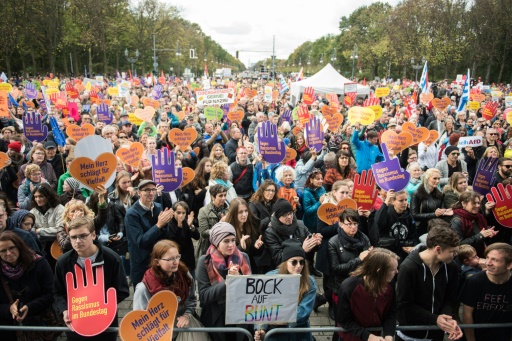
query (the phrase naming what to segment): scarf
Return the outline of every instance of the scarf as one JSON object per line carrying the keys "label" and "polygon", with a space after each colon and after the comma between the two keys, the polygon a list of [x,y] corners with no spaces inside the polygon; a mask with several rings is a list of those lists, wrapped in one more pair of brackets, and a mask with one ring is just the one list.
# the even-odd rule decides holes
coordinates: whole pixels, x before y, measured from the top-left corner
{"label": "scarf", "polygon": [[145,273],[142,281],[148,290],[151,296],[163,290],[169,290],[175,293],[178,298],[178,302],[181,304],[184,304],[188,298],[190,287],[186,280],[186,275],[179,268],[177,272],[173,273],[171,277],[166,278],[165,282],[163,284],[161,281],[156,275],[151,267]]}
{"label": "scarf", "polygon": [[460,217],[462,224],[463,234],[465,238],[470,237],[472,230],[472,225],[475,220],[477,220],[478,224],[480,230],[487,227],[487,222],[484,216],[480,213],[474,214],[467,211],[461,208],[453,210],[454,214]]}
{"label": "scarf", "polygon": [[365,245],[364,240],[362,237],[362,233],[359,231],[357,231],[354,237],[352,237],[348,236],[342,228],[338,228],[338,236],[340,240],[343,247],[351,251],[352,251],[358,255],[364,250]]}
{"label": "scarf", "polygon": [[31,182],[34,186],[34,187],[39,184],[41,183],[39,182],[32,182],[30,179],[26,178],[25,177],[26,185],[24,191],[26,196],[29,196],[31,192],[30,187]]}
{"label": "scarf", "polygon": [[296,216],[294,215],[292,224],[290,225],[286,225],[280,222],[278,218],[273,214],[271,217],[271,226],[278,234],[287,237],[285,238],[290,238],[290,236],[293,236],[295,231],[298,227]]}
{"label": "scarf", "polygon": [[227,182],[221,179],[215,179],[214,181],[218,184],[222,185],[223,186],[228,189],[231,187]]}
{"label": "scarf", "polygon": [[246,262],[245,258],[240,251],[236,248],[232,255],[231,255],[226,258],[222,254],[214,245],[210,245],[206,253],[205,262],[210,282],[211,286],[212,285],[223,282],[227,275],[229,270],[228,267],[231,262],[236,265],[239,265],[239,271],[243,275],[250,275],[251,273],[250,266]]}
{"label": "scarf", "polygon": [[[19,279],[23,276],[25,269],[24,271],[23,267],[19,264],[12,266],[7,263],[3,261],[0,261],[0,270],[8,279],[15,280]],[[35,261],[36,261],[42,258],[43,257],[39,255],[35,253],[33,259],[34,261],[28,269],[29,269],[34,266]]]}
{"label": "scarf", "polygon": [[419,182],[420,184],[421,178],[418,178],[418,179],[410,177],[409,182],[410,183],[414,185],[417,185]]}

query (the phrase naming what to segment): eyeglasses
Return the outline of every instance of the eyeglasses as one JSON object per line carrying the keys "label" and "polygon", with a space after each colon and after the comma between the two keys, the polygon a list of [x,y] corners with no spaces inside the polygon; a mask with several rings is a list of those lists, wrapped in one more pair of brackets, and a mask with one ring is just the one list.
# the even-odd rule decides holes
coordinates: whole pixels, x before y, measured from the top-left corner
{"label": "eyeglasses", "polygon": [[157,189],[155,188],[150,188],[146,189],[140,190],[141,192],[148,193],[153,193],[157,192]]}
{"label": "eyeglasses", "polygon": [[459,153],[453,152],[449,154],[452,155],[457,156],[461,154]]}
{"label": "eyeglasses", "polygon": [[78,240],[82,240],[82,241],[86,239],[90,234],[91,236],[91,233],[86,233],[88,234],[82,234],[74,236],[70,236],[70,240],[73,242],[76,242]]}
{"label": "eyeglasses", "polygon": [[492,136],[496,136],[499,134],[497,133],[487,133]]}
{"label": "eyeglasses", "polygon": [[166,259],[162,258],[160,260],[168,262],[175,262],[180,260],[181,259],[181,255],[177,255],[177,256],[170,258]]}
{"label": "eyeglasses", "polygon": [[272,189],[267,189],[265,190],[264,191],[264,192],[273,193],[277,192],[276,191]]}
{"label": "eyeglasses", "polygon": [[304,259],[300,260],[294,260],[296,259],[289,261],[291,265],[295,267],[296,266],[298,265],[296,264],[300,264],[300,266],[304,266],[305,265],[305,261]]}
{"label": "eyeglasses", "polygon": [[120,135],[119,138],[125,138],[128,136],[124,135]]}
{"label": "eyeglasses", "polygon": [[38,152],[39,153],[34,153],[34,155],[46,155],[44,153]]}
{"label": "eyeglasses", "polygon": [[16,248],[17,250],[17,246],[10,246],[12,247],[8,247],[7,249],[0,250],[0,254],[2,254],[2,255],[7,253],[8,252],[12,253]]}
{"label": "eyeglasses", "polygon": [[348,160],[348,157],[341,157],[338,159],[343,160]]}
{"label": "eyeglasses", "polygon": [[293,216],[293,211],[286,213],[282,215],[282,217],[286,217],[285,218]]}
{"label": "eyeglasses", "polygon": [[357,227],[358,225],[358,223],[356,222],[347,223],[343,222],[342,224],[343,224],[350,227]]}

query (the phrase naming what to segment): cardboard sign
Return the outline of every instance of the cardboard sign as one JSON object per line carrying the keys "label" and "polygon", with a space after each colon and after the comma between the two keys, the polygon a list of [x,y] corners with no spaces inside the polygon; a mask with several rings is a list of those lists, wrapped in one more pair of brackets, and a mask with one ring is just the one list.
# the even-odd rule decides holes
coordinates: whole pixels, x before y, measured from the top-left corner
{"label": "cardboard sign", "polygon": [[310,104],[314,103],[315,98],[314,93],[314,88],[312,87],[308,87],[304,90],[303,99],[303,103],[307,105],[312,105]]}
{"label": "cardboard sign", "polygon": [[298,106],[297,111],[298,119],[300,123],[304,125],[305,123],[309,122],[311,115],[307,106],[305,105],[303,105],[299,107]]}
{"label": "cardboard sign", "polygon": [[352,196],[352,199],[356,201],[358,207],[364,210],[371,210],[377,197],[378,193],[375,187],[375,178],[373,177],[372,170],[369,170],[367,173],[364,169],[361,174],[362,175],[356,174],[354,178],[354,184]]}
{"label": "cardboard sign", "polygon": [[486,103],[484,108],[482,112],[482,117],[486,119],[487,120],[491,120],[495,115],[499,104],[498,102],[490,101]]}
{"label": "cardboard sign", "polygon": [[47,136],[48,132],[48,126],[42,124],[41,115],[35,112],[28,112],[23,118],[24,125],[23,123],[24,134],[27,139],[32,142],[41,142],[45,140]]}
{"label": "cardboard sign", "polygon": [[181,186],[182,187],[183,187],[190,183],[195,177],[195,173],[193,169],[188,167],[183,167],[182,170],[183,176],[183,180]]}
{"label": "cardboard sign", "polygon": [[297,155],[297,151],[296,150],[292,148],[286,147],[286,156],[284,160],[284,162],[288,162],[295,159]]}
{"label": "cardboard sign", "polygon": [[225,324],[260,324],[264,323],[275,324],[283,324],[296,322],[297,316],[297,309],[300,281],[300,275],[283,275],[275,274],[271,275],[226,276],[226,311]]}
{"label": "cardboard sign", "polygon": [[135,168],[138,168],[144,151],[144,148],[142,144],[138,142],[133,142],[129,148],[119,148],[116,152],[116,156],[119,157],[122,162]]}
{"label": "cardboard sign", "polygon": [[344,86],[344,92],[345,94],[350,93],[357,93],[357,83],[345,83]]}
{"label": "cardboard sign", "polygon": [[95,129],[91,124],[85,124],[82,126],[80,126],[73,124],[71,125],[70,125],[66,128],[66,132],[68,136],[76,141],[78,141],[88,136],[94,135]]}
{"label": "cardboard sign", "polygon": [[429,137],[430,133],[428,129],[424,127],[416,127],[413,123],[409,122],[405,122],[402,126],[402,130],[403,132],[407,132],[411,134],[413,138],[412,143],[412,145],[415,145],[421,142],[426,141]]}
{"label": "cardboard sign", "polygon": [[428,147],[437,141],[439,137],[439,132],[436,130],[430,130],[429,133],[429,138],[423,142]]}
{"label": "cardboard sign", "polygon": [[277,127],[269,121],[264,121],[257,129],[258,145],[258,149],[264,160],[270,163],[280,163],[285,159],[286,155],[286,146],[284,141],[280,141],[277,132]]}
{"label": "cardboard sign", "polygon": [[434,98],[432,101],[432,105],[437,109],[441,111],[444,111],[451,103],[451,102],[450,98],[446,97],[445,97],[441,99],[437,98]]}
{"label": "cardboard sign", "polygon": [[[10,115],[8,110],[8,106],[7,91],[3,90],[0,90],[0,117],[10,117]],[[5,83],[0,83],[0,84],[4,84]]]}
{"label": "cardboard sign", "polygon": [[389,95],[390,93],[390,88],[386,87],[381,87],[376,89],[375,90],[375,96],[378,98],[384,97]]}
{"label": "cardboard sign", "polygon": [[229,89],[214,89],[210,90],[196,91],[197,99],[197,105],[203,106],[220,105],[234,102],[235,96],[234,89],[227,88]]}
{"label": "cardboard sign", "polygon": [[406,187],[408,183],[410,178],[410,174],[406,171],[400,167],[398,158],[390,159],[387,147],[385,143],[381,143],[381,146],[384,157],[384,161],[371,165],[372,169],[377,185],[381,188],[387,191],[392,189],[396,192],[400,191]]}
{"label": "cardboard sign", "polygon": [[491,187],[491,192],[486,195],[487,200],[490,202],[495,202],[496,204],[493,209],[493,213],[497,221],[502,225],[509,228],[512,228],[512,185],[508,184],[505,189],[504,185],[500,183],[495,187]]}
{"label": "cardboard sign", "polygon": [[395,156],[399,153],[404,150],[411,145],[413,141],[413,137],[410,133],[406,132],[401,132],[400,134],[396,134],[393,130],[386,130],[381,136],[380,141],[388,146],[388,150],[391,150],[393,155]]}
{"label": "cardboard sign", "polygon": [[110,177],[116,172],[117,164],[117,157],[112,153],[102,153],[94,160],[87,157],[79,157],[72,161],[69,171],[73,177],[85,186],[93,190],[100,185],[106,185]]}
{"label": "cardboard sign", "polygon": [[205,117],[207,120],[211,120],[220,121],[222,118],[224,114],[223,110],[219,108],[213,107],[208,107],[204,108],[204,113]]}
{"label": "cardboard sign", "polygon": [[324,135],[324,129],[318,117],[314,117],[309,120],[305,125],[305,129],[306,143],[309,149],[314,149],[318,152],[322,151],[325,133]]}
{"label": "cardboard sign", "polygon": [[150,106],[147,106],[143,109],[137,109],[134,111],[134,115],[141,120],[145,122],[151,122],[155,114],[155,108]]}
{"label": "cardboard sign", "polygon": [[490,158],[485,159],[481,159],[478,164],[478,168],[477,168],[472,186],[474,191],[482,195],[485,195],[490,192],[496,181],[496,173],[498,166],[499,158]]}
{"label": "cardboard sign", "polygon": [[468,104],[468,106],[469,110],[473,110],[475,111],[479,109],[481,107],[480,102],[474,101],[470,101]]}
{"label": "cardboard sign", "polygon": [[6,163],[10,158],[9,157],[6,153],[2,152],[0,152],[0,170],[6,167],[7,166]]}
{"label": "cardboard sign", "polygon": [[234,112],[232,111],[228,112],[228,114],[227,116],[230,121],[234,121],[241,122],[245,115],[244,111],[242,110],[238,110]]}
{"label": "cardboard sign", "polygon": [[148,106],[155,108],[153,109],[158,109],[160,105],[160,102],[158,100],[154,100],[149,98],[145,98],[144,100],[143,98],[143,103],[145,107],[149,107]]}
{"label": "cardboard sign", "polygon": [[471,93],[470,96],[471,100],[479,103],[485,100],[485,95],[480,93]]}
{"label": "cardboard sign", "polygon": [[328,115],[324,115],[324,119],[326,120],[328,127],[328,129],[332,132],[333,132],[337,131],[341,124],[343,123],[344,117],[343,115],[339,113],[334,113],[336,114]]}
{"label": "cardboard sign", "polygon": [[182,130],[178,128],[174,128],[169,131],[168,136],[169,140],[176,145],[180,146],[181,150],[185,150],[188,147],[194,142],[197,137],[197,129],[190,127],[182,131]]}
{"label": "cardboard sign", "polygon": [[350,208],[357,210],[357,204],[354,200],[349,198],[345,198],[336,205],[329,203],[322,204],[317,210],[317,214],[320,220],[321,220],[327,224],[333,225],[339,222],[339,216],[345,209]]}
{"label": "cardboard sign", "polygon": [[[85,263],[84,270],[76,264],[74,266],[74,275],[71,271],[66,274],[67,300],[67,306],[72,328],[76,333],[82,336],[89,337],[98,335],[105,331],[112,324],[117,312],[117,306],[116,289],[112,287],[105,291],[104,276],[104,269],[103,265],[94,268],[95,274],[94,277],[91,259],[85,259]],[[85,271],[85,283],[84,278],[83,271]],[[74,284],[76,279],[76,287]]]}
{"label": "cardboard sign", "polygon": [[146,310],[134,310],[125,315],[120,324],[119,335],[123,341],[137,341],[144,340],[148,341],[165,340],[172,340],[173,332],[178,306],[178,300],[176,295],[172,291],[164,290],[153,295],[148,303]]}
{"label": "cardboard sign", "polygon": [[183,179],[183,173],[182,168],[176,168],[175,163],[175,151],[170,151],[166,148],[157,151],[157,155],[151,155],[152,173],[153,181],[160,185],[164,186],[164,191],[169,192],[173,191],[177,189],[181,186]]}
{"label": "cardboard sign", "polygon": [[483,143],[483,137],[481,136],[463,136],[465,137],[460,137],[458,143],[457,147],[461,148],[464,147],[477,147],[482,145]]}
{"label": "cardboard sign", "polygon": [[375,112],[371,109],[367,107],[351,107],[349,110],[348,114],[348,118],[351,124],[356,124],[354,123],[358,122],[363,125],[368,125],[374,122],[375,120]]}

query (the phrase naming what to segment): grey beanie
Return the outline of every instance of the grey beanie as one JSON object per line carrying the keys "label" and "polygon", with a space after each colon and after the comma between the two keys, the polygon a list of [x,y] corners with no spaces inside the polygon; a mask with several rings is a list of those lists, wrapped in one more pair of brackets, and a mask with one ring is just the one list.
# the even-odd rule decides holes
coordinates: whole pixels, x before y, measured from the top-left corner
{"label": "grey beanie", "polygon": [[210,233],[210,243],[216,247],[218,247],[219,243],[225,238],[230,235],[232,235],[236,236],[236,231],[234,227],[230,224],[226,222],[218,222],[211,228]]}
{"label": "grey beanie", "polygon": [[70,177],[71,178],[67,178],[65,181],[73,190],[74,191],[78,190],[80,185],[80,182],[74,178]]}

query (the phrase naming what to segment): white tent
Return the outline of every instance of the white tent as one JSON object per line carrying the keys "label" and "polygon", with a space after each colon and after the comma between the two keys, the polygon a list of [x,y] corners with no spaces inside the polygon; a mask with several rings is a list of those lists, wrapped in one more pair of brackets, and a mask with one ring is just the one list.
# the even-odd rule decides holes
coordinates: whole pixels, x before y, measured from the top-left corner
{"label": "white tent", "polygon": [[[345,83],[354,83],[340,74],[332,67],[331,63],[326,65],[326,66],[314,75],[301,81],[292,83],[291,86],[291,100],[294,106],[299,99],[301,93],[303,93],[305,88],[309,87],[313,87],[316,93],[326,94],[327,93],[335,93],[339,95],[344,95],[344,87]],[[369,87],[357,84],[357,95],[367,95],[371,92]]]}

